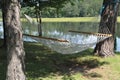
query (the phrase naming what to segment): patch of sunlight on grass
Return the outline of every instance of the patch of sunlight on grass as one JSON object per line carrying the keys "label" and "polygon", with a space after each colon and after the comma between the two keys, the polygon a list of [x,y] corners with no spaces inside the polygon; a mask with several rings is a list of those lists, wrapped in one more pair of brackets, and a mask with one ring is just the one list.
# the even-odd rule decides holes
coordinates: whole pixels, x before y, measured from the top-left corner
{"label": "patch of sunlight on grass", "polygon": [[75,80],[79,80],[77,79],[82,80],[89,80],[83,76],[83,75],[79,73],[75,73],[75,74],[71,76],[74,77]]}
{"label": "patch of sunlight on grass", "polygon": [[[68,17],[70,18],[66,17],[64,18],[42,18],[42,22],[99,22],[100,20],[99,19],[101,18],[97,17]],[[21,18],[21,21],[26,22],[27,20],[25,18]],[[120,17],[119,18],[118,16],[117,21],[120,22]],[[34,22],[36,19],[37,18],[33,18]]]}
{"label": "patch of sunlight on grass", "polygon": [[42,21],[45,22],[96,22],[98,18],[94,17],[73,17],[71,18],[42,18]]}
{"label": "patch of sunlight on grass", "polygon": [[117,22],[119,22],[120,24],[120,16],[118,17],[117,18]]}
{"label": "patch of sunlight on grass", "polygon": [[120,55],[117,55],[116,53],[116,55],[112,57],[104,58],[103,60],[108,62],[114,65],[115,64],[120,62]]}
{"label": "patch of sunlight on grass", "polygon": [[[109,80],[120,80],[120,75],[119,77],[120,73],[120,53],[119,53],[117,54],[113,57],[104,58],[103,61],[109,62],[109,65],[106,66],[109,66],[111,71],[110,72],[109,76],[107,77],[113,78]],[[110,76],[110,74],[111,74],[111,75]]]}
{"label": "patch of sunlight on grass", "polygon": [[30,80],[79,80],[77,79],[82,80],[88,80],[88,79],[84,77],[84,76],[79,73],[75,73],[77,74],[68,75],[66,74],[59,76],[61,75],[57,75],[55,74],[44,77],[34,78],[35,79],[29,78],[26,80]]}

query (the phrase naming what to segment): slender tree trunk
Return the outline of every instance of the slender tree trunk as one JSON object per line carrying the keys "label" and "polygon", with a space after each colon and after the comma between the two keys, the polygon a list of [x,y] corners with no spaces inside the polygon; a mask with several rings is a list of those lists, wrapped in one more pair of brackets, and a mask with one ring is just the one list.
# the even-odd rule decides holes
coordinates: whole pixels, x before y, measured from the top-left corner
{"label": "slender tree trunk", "polygon": [[19,0],[2,0],[6,2],[4,3],[5,7],[5,11],[4,9],[5,13],[4,11],[5,15],[4,14],[5,22],[6,29],[7,41],[7,58],[8,62],[7,69],[6,80],[23,80],[27,79],[25,77],[25,71],[24,73],[25,68],[24,59],[25,54],[23,46],[23,41],[22,30],[20,20],[20,5]]}
{"label": "slender tree trunk", "polygon": [[119,6],[118,0],[104,0],[103,3],[103,9],[101,15],[101,19],[99,27],[99,32],[102,33],[108,33],[106,34],[110,33],[114,36],[108,38],[103,41],[98,43],[95,48],[94,51],[95,54],[101,56],[105,57],[108,56],[113,56],[114,54],[114,43],[115,37],[114,39],[115,35],[114,37],[115,33],[115,28],[117,19],[117,15]]}
{"label": "slender tree trunk", "polygon": [[42,28],[41,15],[41,11],[39,11],[38,18],[38,28],[39,36],[42,36]]}
{"label": "slender tree trunk", "polygon": [[36,17],[38,25],[38,35],[41,36],[42,36],[42,26],[41,15],[41,11],[40,7],[38,8],[36,8]]}

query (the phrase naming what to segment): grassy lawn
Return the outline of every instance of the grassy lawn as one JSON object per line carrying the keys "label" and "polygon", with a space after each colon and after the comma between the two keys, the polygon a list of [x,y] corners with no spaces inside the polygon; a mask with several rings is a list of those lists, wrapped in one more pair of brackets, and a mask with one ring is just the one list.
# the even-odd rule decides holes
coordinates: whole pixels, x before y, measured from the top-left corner
{"label": "grassy lawn", "polygon": [[[99,17],[74,17],[70,18],[42,18],[42,22],[98,22],[99,21]],[[120,24],[120,15],[117,19],[117,20]],[[28,21],[24,18],[21,18],[21,21]],[[1,17],[0,20],[1,21],[2,21]],[[37,20],[35,18],[32,19]]]}
{"label": "grassy lawn", "polygon": [[[42,18],[42,22],[98,22],[99,21],[99,17],[74,17],[70,18]],[[26,21],[26,19],[25,18],[21,18],[22,21]],[[120,24],[120,17],[117,18],[117,19]],[[34,18],[33,18],[34,20],[36,19]]]}
{"label": "grassy lawn", "polygon": [[[26,70],[27,80],[120,80],[120,53],[116,53],[116,56],[108,58],[102,58],[95,56],[93,56],[92,51],[92,49],[89,49],[85,51],[76,54],[70,55],[64,55],[57,53],[38,43],[25,42],[24,45],[25,45],[26,59],[25,60],[26,64]],[[5,52],[4,48],[0,48],[0,80],[5,80],[6,64],[6,59]],[[2,42],[3,41],[0,41],[0,45]]]}
{"label": "grassy lawn", "polygon": [[74,17],[72,18],[42,18],[42,21],[45,22],[95,22],[100,20],[96,17]]}

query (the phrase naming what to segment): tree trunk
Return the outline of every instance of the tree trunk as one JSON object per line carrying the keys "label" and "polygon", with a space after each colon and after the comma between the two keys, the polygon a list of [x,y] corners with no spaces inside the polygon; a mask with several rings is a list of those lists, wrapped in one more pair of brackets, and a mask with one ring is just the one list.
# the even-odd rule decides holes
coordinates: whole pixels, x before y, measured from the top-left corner
{"label": "tree trunk", "polygon": [[42,25],[41,16],[41,12],[40,5],[38,9],[36,6],[36,17],[38,25],[38,35],[41,36],[42,36]]}
{"label": "tree trunk", "polygon": [[101,19],[99,27],[99,31],[100,33],[104,33],[109,34],[110,32],[113,36],[108,38],[103,41],[102,41],[97,44],[96,45],[95,50],[94,48],[94,53],[97,55],[105,57],[109,56],[113,56],[114,54],[114,47],[115,33],[115,28],[117,19],[117,15],[119,6],[119,4],[118,0],[104,0],[103,3],[103,9],[101,15]]}
{"label": "tree trunk", "polygon": [[41,12],[40,10],[37,18],[38,18],[38,28],[39,36],[42,36],[42,27],[41,16]]}
{"label": "tree trunk", "polygon": [[25,80],[26,78],[25,79],[25,74],[24,70],[25,70],[24,58],[25,54],[23,46],[23,41],[22,30],[20,20],[20,5],[19,0],[2,0],[5,1],[4,6],[5,4],[5,8],[4,12],[5,10],[4,14],[5,12],[4,19],[5,17],[4,21],[5,20],[6,31],[7,39],[6,37],[7,41],[7,58],[8,62],[7,69],[6,80]]}

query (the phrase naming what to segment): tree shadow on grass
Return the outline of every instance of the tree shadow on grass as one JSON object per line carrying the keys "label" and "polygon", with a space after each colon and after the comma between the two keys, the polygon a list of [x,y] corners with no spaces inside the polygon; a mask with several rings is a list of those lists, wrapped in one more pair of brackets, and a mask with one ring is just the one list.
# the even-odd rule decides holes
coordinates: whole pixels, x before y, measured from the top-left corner
{"label": "tree shadow on grass", "polygon": [[100,61],[98,57],[94,57],[92,54],[92,50],[87,50],[76,54],[64,55],[57,53],[53,51],[52,51],[46,47],[39,44],[33,43],[27,43],[25,44],[26,58],[26,73],[28,78],[32,78],[35,79],[33,78],[43,77],[43,78],[48,76],[51,75],[53,76],[57,74],[58,75],[69,75],[73,74],[77,72],[79,72],[84,75],[85,72],[86,74],[86,70],[90,70],[90,69],[98,67],[105,64],[109,64],[109,63],[102,61]]}

